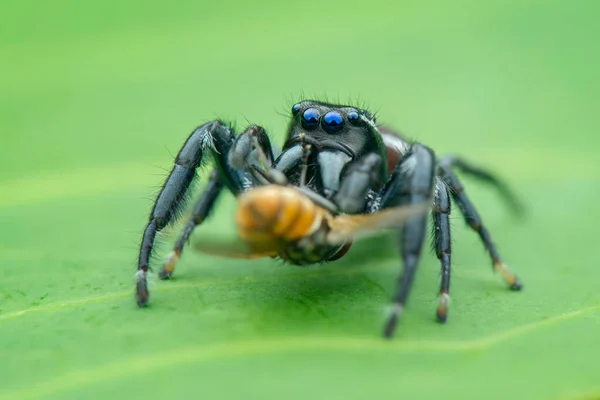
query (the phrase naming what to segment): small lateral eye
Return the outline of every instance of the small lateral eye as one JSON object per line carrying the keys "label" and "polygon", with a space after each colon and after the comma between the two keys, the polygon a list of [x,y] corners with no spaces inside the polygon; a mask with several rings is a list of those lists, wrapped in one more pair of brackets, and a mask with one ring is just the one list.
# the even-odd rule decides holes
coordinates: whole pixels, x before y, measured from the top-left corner
{"label": "small lateral eye", "polygon": [[350,111],[347,115],[349,121],[353,123],[355,123],[359,121],[359,114],[355,111]]}
{"label": "small lateral eye", "polygon": [[292,107],[292,112],[294,115],[298,113],[300,110],[300,105],[298,104],[294,104]]}
{"label": "small lateral eye", "polygon": [[310,109],[305,110],[302,116],[302,124],[305,129],[313,129],[317,127],[319,123],[319,113],[317,109],[313,108],[308,108]]}
{"label": "small lateral eye", "polygon": [[331,132],[337,132],[341,130],[343,126],[343,120],[342,116],[339,112],[335,111],[327,112],[323,118],[323,126],[326,131]]}

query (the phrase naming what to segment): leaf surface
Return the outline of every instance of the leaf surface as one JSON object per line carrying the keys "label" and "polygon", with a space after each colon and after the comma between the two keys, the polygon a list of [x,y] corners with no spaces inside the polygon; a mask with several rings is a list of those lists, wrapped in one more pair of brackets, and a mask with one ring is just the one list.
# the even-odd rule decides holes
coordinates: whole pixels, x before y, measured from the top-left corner
{"label": "leaf surface", "polygon": [[[161,398],[313,398],[579,399],[600,397],[600,303],[597,246],[600,189],[598,108],[600,104],[597,2],[589,1],[559,3],[540,1],[474,2],[316,2],[185,2],[177,6],[148,1],[58,2],[14,2],[6,6],[0,30],[0,316],[0,399]],[[434,255],[424,253],[406,312],[393,342],[380,339],[385,309],[400,267],[392,236],[359,241],[343,260],[318,268],[298,269],[273,260],[231,260],[186,251],[171,282],[150,278],[151,304],[138,310],[133,299],[133,280],[138,244],[152,201],[178,149],[194,126],[217,116],[244,126],[248,120],[264,125],[278,144],[282,142],[289,106],[303,97],[325,98],[335,101],[359,97],[387,124],[443,153],[460,154],[501,174],[520,193],[528,208],[524,220],[514,219],[490,189],[465,177],[464,182],[504,259],[526,284],[523,293],[511,293],[494,273],[477,237],[465,227],[457,209],[453,211],[453,261],[450,314],[445,327],[434,323],[439,267]],[[231,240],[234,199],[224,195],[212,219],[196,231],[193,240]],[[163,234],[154,266],[158,266],[178,231],[176,225]]]}

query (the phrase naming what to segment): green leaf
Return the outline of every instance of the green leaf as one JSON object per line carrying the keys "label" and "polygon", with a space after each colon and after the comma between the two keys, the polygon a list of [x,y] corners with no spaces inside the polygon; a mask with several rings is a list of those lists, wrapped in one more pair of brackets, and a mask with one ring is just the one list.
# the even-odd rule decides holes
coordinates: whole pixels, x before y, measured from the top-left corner
{"label": "green leaf", "polygon": [[[62,1],[12,3],[3,8],[0,47],[0,399],[163,398],[308,398],[590,399],[600,397],[600,303],[597,247],[600,191],[598,101],[600,97],[597,2],[589,1],[554,4],[545,1],[473,2],[347,2],[187,2],[175,5],[136,1],[90,3]],[[245,125],[247,119],[263,125],[281,143],[289,107],[301,97],[359,98],[379,115],[378,121],[396,127],[441,153],[456,153],[501,173],[528,203],[524,220],[514,219],[490,189],[465,178],[464,183],[506,261],[526,285],[521,293],[510,292],[495,273],[476,235],[465,227],[457,209],[453,211],[453,264],[449,321],[444,327],[434,321],[439,270],[436,256],[424,253],[414,287],[394,341],[380,338],[384,314],[400,266],[392,236],[357,242],[343,260],[320,267],[301,269],[271,259],[247,261],[210,257],[187,249],[170,282],[150,278],[151,302],[145,310],[136,307],[132,292],[138,244],[152,201],[178,149],[194,126],[217,116]],[[231,240],[234,199],[225,195],[212,218],[198,229],[192,240]],[[162,235],[154,266],[158,268],[177,231],[177,225]]]}

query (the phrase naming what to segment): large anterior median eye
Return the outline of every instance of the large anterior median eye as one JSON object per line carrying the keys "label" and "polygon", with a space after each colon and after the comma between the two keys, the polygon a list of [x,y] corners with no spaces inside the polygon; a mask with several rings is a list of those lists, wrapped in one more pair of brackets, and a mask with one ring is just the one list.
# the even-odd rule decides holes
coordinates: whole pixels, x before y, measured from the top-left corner
{"label": "large anterior median eye", "polygon": [[326,131],[331,133],[340,131],[343,126],[343,119],[340,113],[336,111],[331,111],[326,113],[323,119],[322,123],[323,127]]}
{"label": "large anterior median eye", "polygon": [[303,114],[302,115],[302,124],[305,129],[313,129],[317,127],[319,123],[319,113],[317,109],[313,108],[308,108],[310,109],[305,110]]}

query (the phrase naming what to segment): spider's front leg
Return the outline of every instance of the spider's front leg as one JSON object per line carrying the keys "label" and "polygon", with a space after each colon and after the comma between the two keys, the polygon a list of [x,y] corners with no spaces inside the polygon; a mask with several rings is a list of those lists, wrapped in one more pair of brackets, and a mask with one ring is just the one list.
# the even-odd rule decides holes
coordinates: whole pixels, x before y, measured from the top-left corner
{"label": "spider's front leg", "polygon": [[[409,151],[391,174],[387,184],[383,187],[381,204],[382,208],[395,207],[403,205],[412,205],[430,201],[432,196],[435,180],[435,156],[429,148],[417,143],[412,145]],[[384,336],[389,338],[393,336],[399,318],[405,305],[412,285],[415,272],[418,264],[426,234],[427,224],[427,214],[419,214],[410,218],[400,229],[398,237],[400,251],[404,268],[398,279],[393,297],[389,316],[384,329]]]}
{"label": "spider's front leg", "polygon": [[223,175],[220,171],[226,172],[226,176],[231,175],[236,183],[230,190],[236,195],[252,184],[245,172],[250,170],[250,166],[261,163],[271,164],[273,159],[271,143],[263,127],[252,125],[234,139],[231,136],[231,144],[215,155],[217,162],[217,166],[213,171],[204,191],[194,207],[192,214],[167,258],[159,274],[160,279],[169,278],[172,274],[176,264],[180,258],[184,247],[195,228],[207,219],[224,185]]}
{"label": "spider's front leg", "polygon": [[192,214],[176,242],[172,250],[167,257],[158,275],[160,279],[167,279],[171,277],[176,264],[181,256],[184,247],[196,226],[197,226],[207,219],[223,187],[222,180],[217,169],[214,169],[204,190],[201,196],[195,204]]}
{"label": "spider's front leg", "polygon": [[445,323],[447,319],[449,300],[449,294],[451,271],[451,231],[449,217],[451,210],[450,196],[448,187],[441,179],[437,178],[435,186],[432,215],[434,232],[433,233],[433,247],[441,267],[441,276],[440,289],[436,314],[437,321],[441,323]]}
{"label": "spider's front leg", "polygon": [[196,128],[188,138],[176,157],[174,166],[164,184],[155,202],[149,217],[149,221],[144,231],[139,253],[136,280],[136,297],[137,303],[140,307],[146,305],[149,299],[149,294],[146,275],[149,268],[149,262],[156,234],[171,222],[175,220],[180,212],[187,192],[196,174],[196,170],[204,160],[207,152],[213,153],[220,176],[218,181],[211,179],[214,189],[209,191],[211,194],[207,200],[212,203],[220,190],[221,182],[230,188],[234,193],[241,190],[240,176],[228,166],[224,158],[228,151],[234,139],[233,134],[228,126],[219,121],[211,121]]}
{"label": "spider's front leg", "polygon": [[251,125],[245,129],[246,130],[237,136],[228,154],[228,163],[234,168],[240,170],[248,170],[253,165],[257,165],[266,168],[271,166],[274,159],[272,146],[269,138],[264,128],[257,125]]}

